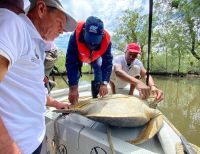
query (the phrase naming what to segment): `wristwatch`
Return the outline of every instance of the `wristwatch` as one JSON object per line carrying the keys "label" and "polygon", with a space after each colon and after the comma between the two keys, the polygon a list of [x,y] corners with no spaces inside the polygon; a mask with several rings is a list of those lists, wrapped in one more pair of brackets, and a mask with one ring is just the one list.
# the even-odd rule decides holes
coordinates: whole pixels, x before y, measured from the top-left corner
{"label": "wristwatch", "polygon": [[103,85],[107,85],[109,83],[106,81],[102,81],[101,84]]}

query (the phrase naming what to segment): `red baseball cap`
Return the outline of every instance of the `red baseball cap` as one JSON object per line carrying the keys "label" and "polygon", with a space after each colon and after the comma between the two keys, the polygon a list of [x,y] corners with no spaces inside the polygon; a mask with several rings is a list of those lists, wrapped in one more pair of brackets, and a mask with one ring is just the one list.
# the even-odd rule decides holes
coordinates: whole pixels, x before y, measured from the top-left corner
{"label": "red baseball cap", "polygon": [[126,50],[128,50],[130,52],[136,53],[140,54],[141,50],[140,51],[140,46],[136,43],[129,43],[126,48]]}

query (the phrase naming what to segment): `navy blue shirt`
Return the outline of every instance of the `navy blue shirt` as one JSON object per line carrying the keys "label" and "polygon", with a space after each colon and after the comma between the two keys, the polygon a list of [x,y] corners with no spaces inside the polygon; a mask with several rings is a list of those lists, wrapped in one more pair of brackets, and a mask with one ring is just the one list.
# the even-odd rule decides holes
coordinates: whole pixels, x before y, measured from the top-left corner
{"label": "navy blue shirt", "polygon": [[[70,37],[67,51],[66,56],[66,62],[65,67],[66,65],[67,74],[68,78],[69,86],[78,85],[79,80],[81,73],[81,68],[83,64],[84,63],[80,61],[78,55],[79,55],[78,51],[78,47],[76,41],[76,32],[74,32]],[[109,82],[111,73],[112,71],[112,63],[113,57],[111,51],[111,42],[110,42],[106,51],[101,57],[102,59],[102,64],[101,68],[102,72],[102,81],[106,81]],[[79,41],[84,42],[83,34],[81,34],[79,40]]]}

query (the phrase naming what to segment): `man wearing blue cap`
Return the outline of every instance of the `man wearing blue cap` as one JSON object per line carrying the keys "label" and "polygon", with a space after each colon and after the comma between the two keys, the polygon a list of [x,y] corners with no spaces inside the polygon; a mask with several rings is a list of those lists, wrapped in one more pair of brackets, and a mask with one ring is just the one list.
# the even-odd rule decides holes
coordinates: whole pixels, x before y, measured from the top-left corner
{"label": "man wearing blue cap", "polygon": [[98,18],[93,16],[87,18],[86,22],[79,22],[75,31],[70,38],[66,56],[66,66],[69,83],[69,95],[68,100],[69,98],[70,103],[75,104],[78,100],[78,82],[81,75],[81,69],[83,62],[89,64],[93,67],[94,73],[94,81],[91,82],[92,94],[93,98],[96,98],[98,94],[102,97],[108,93],[107,84],[109,82],[112,69],[112,61],[113,57],[111,53],[111,45],[110,36],[106,30],[104,29],[104,25],[102,21]]}

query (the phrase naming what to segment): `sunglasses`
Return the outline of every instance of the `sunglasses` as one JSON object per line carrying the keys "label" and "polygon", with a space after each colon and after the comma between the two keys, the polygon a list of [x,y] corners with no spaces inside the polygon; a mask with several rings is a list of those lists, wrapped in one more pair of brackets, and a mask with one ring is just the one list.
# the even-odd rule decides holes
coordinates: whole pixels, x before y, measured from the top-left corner
{"label": "sunglasses", "polygon": [[136,58],[138,55],[138,53],[128,52],[127,51],[127,55],[131,58]]}

